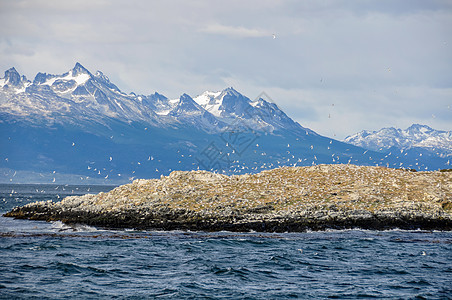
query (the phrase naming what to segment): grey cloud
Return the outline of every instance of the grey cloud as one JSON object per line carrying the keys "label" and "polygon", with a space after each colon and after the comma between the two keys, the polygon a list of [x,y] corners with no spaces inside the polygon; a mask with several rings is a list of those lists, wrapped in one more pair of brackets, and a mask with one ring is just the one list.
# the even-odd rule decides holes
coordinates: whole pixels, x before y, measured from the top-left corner
{"label": "grey cloud", "polygon": [[206,33],[223,35],[233,37],[243,38],[250,37],[262,37],[266,36],[268,37],[272,36],[271,32],[263,30],[252,28],[248,28],[240,26],[228,26],[216,23],[214,24],[209,24],[205,27],[201,29],[201,32],[206,32]]}
{"label": "grey cloud", "polygon": [[[264,90],[293,117],[303,125],[325,134],[347,135],[361,129],[372,129],[398,124],[431,122],[441,129],[451,129],[450,114],[441,109],[452,104],[452,85],[450,81],[452,65],[452,5],[450,1],[210,1],[96,1],[0,0],[0,72],[13,66],[30,78],[38,72],[62,73],[79,61],[90,70],[101,70],[124,91],[148,94],[156,90],[170,97],[176,97],[185,92],[194,96],[206,90],[218,90],[231,85],[251,98]],[[332,102],[338,103],[334,111],[328,113]],[[424,108],[426,102],[431,103],[428,112]]]}

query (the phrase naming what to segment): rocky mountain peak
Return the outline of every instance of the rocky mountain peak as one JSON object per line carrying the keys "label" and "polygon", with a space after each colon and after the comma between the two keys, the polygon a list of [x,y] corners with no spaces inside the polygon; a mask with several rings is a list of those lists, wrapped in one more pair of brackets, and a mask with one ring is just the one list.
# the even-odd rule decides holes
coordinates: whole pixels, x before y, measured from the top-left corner
{"label": "rocky mountain peak", "polygon": [[104,74],[100,71],[98,70],[97,72],[96,70],[95,77],[101,79],[106,82],[110,82],[110,79]]}
{"label": "rocky mountain peak", "polygon": [[186,112],[191,111],[196,111],[200,110],[200,108],[196,103],[189,95],[184,93],[185,94],[181,95],[179,100],[180,100],[177,106],[176,105],[176,110],[180,112],[180,110],[182,110]]}
{"label": "rocky mountain peak", "polygon": [[91,76],[93,75],[84,67],[78,62],[77,62],[74,67],[71,71],[72,72],[72,76],[74,77],[80,74],[87,74]]}
{"label": "rocky mountain peak", "polygon": [[5,75],[4,79],[6,84],[9,84],[13,86],[19,86],[21,82],[21,77],[20,75],[14,67],[11,68],[5,71]]}
{"label": "rocky mountain peak", "polygon": [[155,92],[154,94],[149,95],[149,97],[150,97],[161,100],[165,100],[169,99],[167,97],[163,95],[158,93],[159,92]]}
{"label": "rocky mountain peak", "polygon": [[33,81],[33,84],[41,84],[45,82],[49,76],[45,73],[38,72]]}
{"label": "rocky mountain peak", "polygon": [[220,99],[221,98],[228,96],[228,97],[232,97],[236,98],[243,97],[243,95],[241,94],[232,87],[227,87],[229,88],[224,89],[220,95]]}
{"label": "rocky mountain peak", "polygon": [[432,131],[436,131],[430,127],[426,125],[417,124],[413,124],[408,128],[406,130],[407,133],[416,134],[420,134],[418,133],[424,134],[434,132]]}
{"label": "rocky mountain peak", "polygon": [[192,100],[192,98],[187,94],[185,93],[180,96],[180,100],[184,102]]}

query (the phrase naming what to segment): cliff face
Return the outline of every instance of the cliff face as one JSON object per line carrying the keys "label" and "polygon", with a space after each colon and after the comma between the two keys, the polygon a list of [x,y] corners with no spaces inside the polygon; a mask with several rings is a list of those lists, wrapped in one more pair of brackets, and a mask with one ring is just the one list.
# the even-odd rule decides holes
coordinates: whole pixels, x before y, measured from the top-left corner
{"label": "cliff face", "polygon": [[85,223],[90,225],[114,228],[160,229],[219,230],[244,231],[248,230],[263,231],[302,231],[307,229],[318,230],[329,228],[355,228],[384,229],[397,227],[408,229],[437,229],[452,230],[452,172],[416,172],[378,167],[366,167],[350,165],[319,165],[310,167],[281,168],[250,175],[228,176],[201,171],[182,172],[178,170],[163,178],[150,180],[136,180],[132,183],[118,187],[108,193],[68,197],[60,202],[38,202],[14,209],[5,215],[9,217],[49,220],[59,220],[69,223]]}

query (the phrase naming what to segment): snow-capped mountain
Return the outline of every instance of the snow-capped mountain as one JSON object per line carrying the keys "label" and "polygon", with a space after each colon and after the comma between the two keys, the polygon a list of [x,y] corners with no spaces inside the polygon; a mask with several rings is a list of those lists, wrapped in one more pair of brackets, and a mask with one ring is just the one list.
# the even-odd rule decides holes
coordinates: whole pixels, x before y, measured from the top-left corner
{"label": "snow-capped mountain", "polygon": [[263,131],[272,133],[279,130],[289,130],[300,135],[307,135],[305,134],[317,135],[314,131],[303,127],[299,124],[295,122],[290,118],[275,104],[267,101],[262,98],[259,98],[253,101],[238,92],[231,87],[219,92],[213,92],[207,91],[193,99],[202,107],[220,120],[227,124],[233,124],[238,119],[252,129],[258,131]]}
{"label": "snow-capped mountain", "polygon": [[158,117],[152,109],[141,104],[136,97],[132,97],[122,92],[99,70],[94,76],[78,62],[73,69],[61,75],[54,75],[43,73],[38,73],[32,82],[26,80],[24,76],[20,77],[19,73],[13,68],[5,72],[5,77],[0,82],[0,112],[17,117],[23,117],[30,121],[40,122],[45,121],[49,123],[57,122],[74,122],[74,120],[93,120],[101,122],[103,118],[114,118],[132,121],[143,121],[156,125],[160,122]]}
{"label": "snow-capped mountain", "polygon": [[4,72],[6,73],[4,78],[0,78],[0,87],[6,87],[10,86],[16,89],[16,93],[23,91],[23,89],[30,85],[30,83],[25,76],[20,76],[20,75],[14,67]]}
{"label": "snow-capped mountain", "polygon": [[402,150],[407,150],[417,148],[421,148],[431,152],[435,152],[443,156],[448,156],[452,155],[452,131],[446,131],[436,130],[426,125],[413,124],[413,125],[404,130],[395,128],[386,128],[376,131],[369,131],[365,130],[353,135],[346,137],[344,141],[357,146],[377,151],[385,151],[391,148],[396,148]]}
{"label": "snow-capped mountain", "polygon": [[61,75],[38,73],[32,82],[23,77],[13,68],[6,71],[4,78],[0,79],[0,112],[15,116],[25,118],[29,121],[64,122],[76,123],[76,120],[95,120],[102,123],[105,118],[109,118],[134,122],[143,122],[163,128],[171,128],[190,125],[210,133],[215,132],[221,132],[227,126],[235,123],[239,120],[242,126],[246,126],[256,131],[272,132],[276,130],[290,130],[300,135],[308,133],[315,135],[313,131],[303,127],[291,119],[274,104],[261,99],[254,102],[232,88],[228,88],[219,92],[206,92],[193,99],[185,93],[179,99],[169,99],[163,95],[156,93],[147,96],[124,93],[115,85],[100,70],[93,74],[77,62],[73,69]]}
{"label": "snow-capped mountain", "polygon": [[171,100],[168,101],[168,110],[160,111],[157,113],[160,115],[164,115],[172,117],[182,123],[187,125],[196,126],[203,129],[208,132],[217,132],[222,129],[226,126],[226,124],[217,119],[217,118],[197,104],[188,94],[182,94],[179,99]]}
{"label": "snow-capped mountain", "polygon": [[[32,82],[12,68],[6,71],[4,77],[0,79],[0,182],[17,182],[17,178],[21,178],[22,182],[58,182],[58,174],[64,178],[75,178],[75,183],[88,183],[93,178],[104,183],[122,183],[137,177],[154,178],[175,170],[204,169],[232,174],[249,173],[282,166],[298,166],[325,163],[347,163],[414,168],[419,170],[445,168],[449,166],[447,156],[432,153],[422,156],[417,152],[413,155],[393,156],[383,151],[366,151],[367,144],[355,146],[322,136],[292,120],[276,104],[261,97],[252,101],[231,87],[217,92],[205,92],[194,98],[184,93],[178,99],[170,99],[158,93],[148,95],[126,94],[99,71],[93,74],[78,63],[72,69],[60,75],[38,73]],[[414,136],[430,133],[427,129],[412,128],[406,134]],[[418,140],[418,145],[440,143],[437,138]],[[441,142],[450,146],[450,131],[448,137]]]}

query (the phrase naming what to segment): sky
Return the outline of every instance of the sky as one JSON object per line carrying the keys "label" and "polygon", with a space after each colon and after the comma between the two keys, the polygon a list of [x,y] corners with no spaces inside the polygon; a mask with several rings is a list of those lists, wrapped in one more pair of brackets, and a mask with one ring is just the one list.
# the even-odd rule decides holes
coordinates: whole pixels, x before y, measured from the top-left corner
{"label": "sky", "polygon": [[12,67],[31,81],[38,72],[61,74],[69,70],[78,62],[92,72],[100,70],[124,92],[148,95],[156,91],[170,98],[177,98],[184,92],[194,97],[207,90],[218,91],[231,86],[253,100],[263,92],[294,120],[320,134],[340,140],[362,130],[377,130],[385,127],[408,128],[412,123],[425,124],[440,130],[452,130],[452,1],[383,0],[331,1],[298,1],[270,0],[249,1],[117,0],[0,0],[0,74]]}

